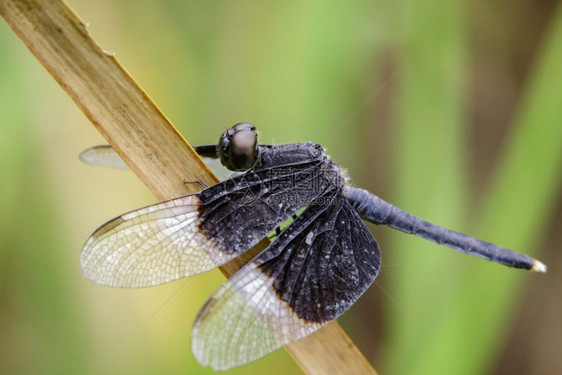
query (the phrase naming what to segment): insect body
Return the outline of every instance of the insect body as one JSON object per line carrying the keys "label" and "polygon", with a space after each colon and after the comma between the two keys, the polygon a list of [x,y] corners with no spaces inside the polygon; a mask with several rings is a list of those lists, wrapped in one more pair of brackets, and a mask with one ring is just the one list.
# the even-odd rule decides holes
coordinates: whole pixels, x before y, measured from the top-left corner
{"label": "insect body", "polygon": [[399,209],[367,191],[349,186],[338,167],[318,144],[258,145],[256,129],[250,124],[237,124],[222,135],[218,146],[201,146],[195,149],[204,155],[219,157],[224,165],[233,170],[247,172],[207,188],[197,194],[187,195],[127,213],[104,224],[88,239],[81,253],[81,266],[85,276],[96,283],[117,287],[148,287],[204,272],[217,267],[240,255],[271,233],[277,233],[270,245],[233,275],[210,297],[196,318],[192,334],[192,350],[199,362],[217,369],[226,369],[247,363],[312,333],[347,310],[373,282],[380,268],[381,256],[379,246],[363,222],[362,218],[377,224],[384,224],[407,233],[412,233],[437,243],[508,266],[546,272],[544,264],[530,257],[427,222]]}

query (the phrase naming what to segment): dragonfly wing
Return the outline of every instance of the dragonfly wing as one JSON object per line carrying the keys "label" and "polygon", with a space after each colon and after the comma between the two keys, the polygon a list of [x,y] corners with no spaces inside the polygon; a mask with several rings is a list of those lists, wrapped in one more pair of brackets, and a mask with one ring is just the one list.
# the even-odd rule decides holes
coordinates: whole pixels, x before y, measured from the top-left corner
{"label": "dragonfly wing", "polygon": [[[106,167],[116,169],[129,170],[128,166],[113,149],[110,145],[98,145],[85,150],[79,155],[79,159],[83,162],[90,165]],[[217,156],[212,153],[214,150],[216,154],[216,145],[203,145],[194,147],[204,162],[221,181],[239,175],[240,173],[231,171],[223,166]]]}
{"label": "dragonfly wing", "polygon": [[[254,245],[298,210],[315,198],[318,193],[310,188],[298,190],[299,200],[283,199],[284,182],[289,173],[299,175],[293,165],[289,168],[282,166],[245,174],[209,187],[198,194],[184,196],[143,208],[120,216],[108,222],[95,231],[85,244],[80,257],[81,267],[85,276],[96,283],[118,287],[143,287],[156,285],[207,271],[223,264],[236,257]],[[315,174],[306,173],[310,168],[301,168],[302,175],[299,181],[304,188],[309,185]]]}
{"label": "dragonfly wing", "polygon": [[102,166],[111,168],[118,169],[128,170],[130,168],[127,165],[114,150],[111,146],[107,145],[99,145],[87,149],[80,153],[79,158],[84,163],[96,166]]}
{"label": "dragonfly wing", "polygon": [[218,370],[222,370],[241,365],[262,357],[282,346],[307,336],[340,315],[351,306],[374,280],[380,267],[380,250],[375,240],[348,201],[337,191],[332,190],[318,198],[257,257],[238,271],[212,295],[200,312],[195,322],[192,334],[192,350],[199,362]]}

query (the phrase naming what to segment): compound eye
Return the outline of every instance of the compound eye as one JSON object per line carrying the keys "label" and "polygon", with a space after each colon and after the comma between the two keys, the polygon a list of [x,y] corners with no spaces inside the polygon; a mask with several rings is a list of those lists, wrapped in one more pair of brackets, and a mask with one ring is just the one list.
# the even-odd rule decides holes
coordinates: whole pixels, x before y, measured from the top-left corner
{"label": "compound eye", "polygon": [[227,168],[234,171],[244,171],[249,169],[256,163],[258,153],[257,132],[254,125],[247,123],[239,123],[226,131],[221,137],[219,146],[221,162]]}

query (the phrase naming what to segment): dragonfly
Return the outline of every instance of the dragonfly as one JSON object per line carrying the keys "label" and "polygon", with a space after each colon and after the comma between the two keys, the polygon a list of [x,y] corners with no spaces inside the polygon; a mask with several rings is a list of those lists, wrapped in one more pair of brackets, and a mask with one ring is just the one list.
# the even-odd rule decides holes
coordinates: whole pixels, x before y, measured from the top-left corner
{"label": "dragonfly", "polygon": [[[96,283],[113,287],[136,288],[153,286],[209,271],[241,255],[267,236],[272,240],[268,246],[235,273],[210,296],[195,319],[191,337],[192,352],[201,365],[224,370],[254,361],[283,346],[308,336],[349,309],[373,282],[380,270],[381,254],[379,246],[363,221],[384,225],[499,264],[539,272],[547,272],[545,264],[527,255],[430,223],[396,207],[364,189],[353,187],[341,169],[325,152],[322,146],[310,142],[278,145],[259,145],[256,127],[240,122],[222,134],[217,145],[203,145],[195,148],[200,155],[218,159],[230,170],[240,172],[236,176],[205,188],[198,193],[186,195],[126,213],[103,224],[87,240],[79,257],[84,277]],[[102,159],[117,159],[110,147],[89,149],[81,158],[96,165]]]}

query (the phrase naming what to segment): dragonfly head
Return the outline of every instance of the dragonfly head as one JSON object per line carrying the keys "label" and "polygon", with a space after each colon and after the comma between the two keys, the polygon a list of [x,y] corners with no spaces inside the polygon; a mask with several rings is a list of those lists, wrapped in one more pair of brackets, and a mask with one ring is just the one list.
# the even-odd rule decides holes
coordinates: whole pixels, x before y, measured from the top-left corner
{"label": "dragonfly head", "polygon": [[257,160],[258,154],[257,132],[254,125],[247,123],[238,123],[221,135],[219,142],[219,156],[223,165],[230,170],[235,171],[246,171],[253,167]]}

